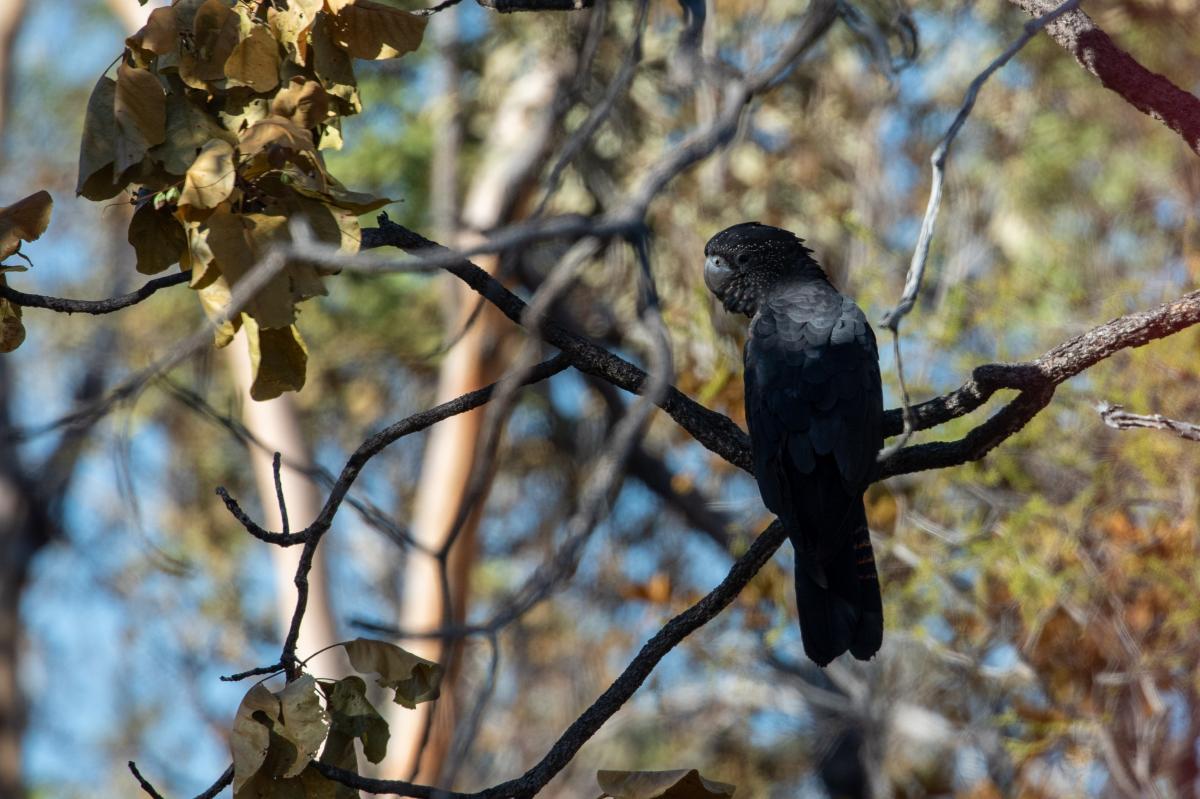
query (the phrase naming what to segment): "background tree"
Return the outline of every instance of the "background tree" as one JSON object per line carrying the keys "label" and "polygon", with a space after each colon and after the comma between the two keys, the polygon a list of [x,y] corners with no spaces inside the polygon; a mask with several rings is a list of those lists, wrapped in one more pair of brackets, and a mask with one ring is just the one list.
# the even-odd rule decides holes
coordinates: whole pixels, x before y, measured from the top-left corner
{"label": "background tree", "polygon": [[[546,777],[545,796],[595,793],[596,769],[697,768],[748,795],[1196,795],[1195,444],[1160,431],[1116,431],[1125,416],[1096,413],[1098,403],[1195,420],[1196,218],[1196,100],[1177,88],[1196,67],[1194,8],[1147,3],[1068,11],[986,84],[954,144],[924,287],[902,329],[907,387],[916,405],[916,436],[888,462],[868,502],[884,585],[889,641],[877,661],[816,671],[802,661],[777,527],[752,542],[766,520],[745,466],[745,441],[726,423],[668,392],[639,435],[638,375],[569,331],[666,377],[686,396],[741,422],[737,325],[716,315],[700,284],[699,253],[711,232],[750,217],[799,231],[874,320],[897,302],[929,194],[928,159],[981,69],[1051,6],[815,5],[804,12],[785,2],[620,4],[498,15],[499,1],[444,8],[457,22],[398,61],[355,62],[366,110],[344,120],[345,149],[323,152],[327,169],[349,187],[403,200],[365,241],[417,250],[418,260],[355,261],[315,250],[343,267],[324,298],[299,305],[311,357],[298,405],[322,499],[366,434],[451,396],[436,385],[455,359],[515,368],[564,352],[518,390],[504,382],[475,429],[460,439],[464,503],[447,490],[442,518],[479,524],[450,609],[420,623],[403,611],[413,569],[432,560],[415,521],[421,481],[437,486],[419,433],[396,440],[362,470],[319,545],[329,562],[331,611],[340,624],[416,648],[432,627],[449,627],[446,743],[412,713],[397,715],[382,776],[406,779],[420,759],[397,744],[405,725],[426,748],[419,779],[464,791],[505,783],[538,762],[529,779],[488,795],[524,795]],[[237,395],[204,347],[100,413],[46,429],[44,424],[107,397],[201,323],[191,291],[176,285],[119,314],[64,317],[25,307],[26,343],[4,358],[4,585],[9,630],[0,681],[0,794],[127,795],[129,758],[164,793],[201,792],[225,770],[230,720],[248,686],[216,678],[281,659],[267,552],[211,493],[220,484],[261,524],[273,497],[256,501],[249,453],[269,454],[239,422]],[[7,281],[39,295],[112,296],[136,286],[120,203],[71,202],[76,147],[86,97],[125,36],[105,6],[31,5],[3,72],[14,76],[1,186],[10,203],[46,186],[57,200],[48,234],[22,249],[36,267]],[[450,285],[479,289],[527,332],[412,269],[432,259],[412,230],[479,253],[470,257],[540,309],[542,323],[457,259],[443,257]],[[528,82],[545,89],[523,155],[498,143]],[[642,688],[598,730],[570,725],[613,681],[618,698],[669,650]],[[478,195],[495,174],[490,215],[454,214],[455,198]],[[880,333],[891,408],[902,404],[886,334]],[[585,718],[607,719],[620,703],[610,696]],[[681,613],[654,645],[636,654],[669,616]],[[647,265],[659,302],[644,302]],[[22,723],[14,674],[30,708]],[[730,573],[714,599],[695,603]]]}

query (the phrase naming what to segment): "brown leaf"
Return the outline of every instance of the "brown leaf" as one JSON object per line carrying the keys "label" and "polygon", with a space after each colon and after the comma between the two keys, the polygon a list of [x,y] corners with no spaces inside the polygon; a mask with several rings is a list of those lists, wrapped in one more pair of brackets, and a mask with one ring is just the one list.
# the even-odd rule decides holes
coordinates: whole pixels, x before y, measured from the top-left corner
{"label": "brown leaf", "polygon": [[115,182],[112,169],[117,135],[117,126],[114,111],[116,82],[103,75],[96,84],[88,100],[81,143],[76,193],[94,201],[99,201],[111,198],[120,192],[123,186]]}
{"label": "brown leaf", "polygon": [[288,684],[278,695],[281,712],[275,731],[294,744],[297,754],[294,761],[288,766],[282,776],[286,778],[295,777],[312,761],[325,739],[329,729],[329,717],[321,706],[315,680],[310,674],[304,674]]}
{"label": "brown leaf", "polygon": [[696,769],[668,771],[618,771],[602,770],[597,772],[597,780],[605,796],[614,799],[719,799],[733,796],[736,786],[709,780],[701,776]]}
{"label": "brown leaf", "polygon": [[239,42],[239,17],[224,0],[206,0],[196,11],[192,23],[192,46],[185,49],[181,58],[179,70],[180,77],[192,88],[207,89],[206,82],[224,79],[224,65]]}
{"label": "brown leaf", "polygon": [[395,692],[394,702],[408,708],[415,708],[417,704],[438,698],[443,671],[439,664],[429,661],[390,643],[372,639],[359,638],[342,644],[350,658],[352,666],[360,673],[375,673],[379,675],[378,683],[381,687],[392,688]]}
{"label": "brown leaf", "polygon": [[341,115],[357,114],[362,107],[353,70],[353,63],[349,55],[334,43],[333,38],[332,24],[328,14],[320,14],[311,30],[311,59],[314,72],[337,106]]}
{"label": "brown leaf", "polygon": [[280,702],[265,686],[260,683],[252,687],[243,698],[236,713],[230,737],[234,768],[233,788],[235,793],[239,792],[244,784],[260,770],[267,756],[271,728],[280,713]]}
{"label": "brown leaf", "polygon": [[150,55],[162,55],[173,51],[179,44],[179,32],[174,9],[161,7],[151,11],[144,26],[135,34],[126,39],[126,45]]}
{"label": "brown leaf", "polygon": [[234,160],[234,148],[227,142],[222,139],[212,139],[205,144],[200,153],[187,171],[183,188],[178,204],[181,208],[187,206],[199,209],[212,209],[229,198],[234,188],[236,175]]}
{"label": "brown leaf", "polygon": [[148,70],[131,67],[123,62],[119,65],[114,104],[114,112],[117,128],[115,150],[114,171],[119,176],[131,166],[140,162],[150,147],[162,143],[165,139],[166,105],[165,94],[155,75]]}
{"label": "brown leaf", "polygon": [[322,684],[321,689],[326,695],[331,721],[328,742],[321,758],[322,762],[357,771],[357,761],[353,744],[353,738],[361,738],[364,754],[371,763],[380,763],[385,755],[390,734],[387,722],[366,697],[366,684],[361,678],[351,675],[330,685]]}
{"label": "brown leaf", "polygon": [[166,132],[165,141],[149,151],[150,158],[161,162],[165,170],[173,175],[184,176],[206,143],[214,139],[223,139],[232,143],[237,140],[232,134],[222,128],[211,115],[191,101],[181,82],[172,78],[172,90],[168,93],[166,101]]}
{"label": "brown leaf", "polygon": [[[271,244],[288,239],[286,217],[261,214],[233,214],[222,206],[205,221],[208,229],[207,241],[219,269],[232,289],[259,263]],[[265,328],[287,328],[295,319],[294,300],[287,271],[280,271],[244,305],[245,312]]]}
{"label": "brown leaf", "polygon": [[136,210],[131,220],[128,232],[128,241],[135,249],[137,270],[144,274],[155,274],[178,262],[188,246],[187,236],[183,227],[167,208],[155,209],[153,202],[147,202]]}
{"label": "brown leaf", "polygon": [[286,49],[294,62],[302,67],[306,65],[309,51],[308,34],[316,19],[317,14],[323,6],[323,0],[292,0],[285,8],[269,7],[267,11],[267,22],[274,36]]}
{"label": "brown leaf", "polygon": [[[25,340],[25,331],[21,319],[22,307],[0,297],[0,353],[6,353],[15,350]],[[0,286],[7,285],[6,275],[0,273]]]}
{"label": "brown leaf", "polygon": [[427,17],[420,16],[369,0],[331,0],[328,5],[335,12],[331,28],[334,43],[355,58],[378,60],[394,58],[416,49],[420,45],[427,22]]}
{"label": "brown leaf", "polygon": [[271,147],[279,147],[297,153],[306,152],[315,153],[315,147],[311,135],[308,131],[282,116],[270,116],[249,127],[239,138],[238,149],[243,156],[252,157]]}
{"label": "brown leaf", "polygon": [[33,242],[44,233],[50,221],[53,203],[51,195],[43,189],[9,206],[0,208],[0,262],[18,250],[21,241]]}
{"label": "brown leaf", "polygon": [[276,94],[271,105],[271,114],[287,118],[302,128],[312,128],[325,121],[329,114],[329,96],[319,82],[307,79],[302,76],[293,76],[287,87]]}
{"label": "brown leaf", "polygon": [[270,91],[279,85],[279,71],[280,57],[278,42],[265,27],[255,25],[247,36],[237,44],[224,64],[224,74],[230,81],[231,85],[248,86],[256,92],[263,93]]}
{"label": "brown leaf", "polygon": [[279,396],[286,391],[298,391],[304,386],[307,355],[307,350],[298,330],[294,325],[279,329],[261,329],[250,316],[245,316],[244,321],[250,353],[253,380],[250,390],[251,398],[257,401],[269,400]]}

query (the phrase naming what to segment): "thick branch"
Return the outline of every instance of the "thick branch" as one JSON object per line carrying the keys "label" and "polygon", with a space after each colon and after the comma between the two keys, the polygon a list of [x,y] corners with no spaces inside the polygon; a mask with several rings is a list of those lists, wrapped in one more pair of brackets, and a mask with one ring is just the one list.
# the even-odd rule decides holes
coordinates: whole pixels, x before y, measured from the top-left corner
{"label": "thick branch", "polygon": [[[1085,70],[1099,78],[1102,84],[1142,112],[1161,122],[1181,136],[1192,150],[1200,154],[1200,98],[1178,87],[1167,77],[1150,71],[1117,45],[1083,10],[1075,9],[1047,27],[1048,32],[1062,47],[1071,53]],[[1053,0],[1010,0],[1030,14],[1039,18],[1055,7]]]}

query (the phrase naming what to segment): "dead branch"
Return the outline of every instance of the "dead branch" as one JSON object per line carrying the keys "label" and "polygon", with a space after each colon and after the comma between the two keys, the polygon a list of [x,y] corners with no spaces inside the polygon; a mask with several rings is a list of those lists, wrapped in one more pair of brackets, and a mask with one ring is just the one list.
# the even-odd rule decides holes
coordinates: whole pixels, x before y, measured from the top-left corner
{"label": "dead branch", "polygon": [[1102,402],[1097,405],[1097,411],[1106,426],[1116,429],[1157,429],[1171,432],[1183,439],[1193,441],[1200,441],[1200,425],[1168,418],[1160,414],[1144,415],[1132,413],[1125,410],[1123,406]]}

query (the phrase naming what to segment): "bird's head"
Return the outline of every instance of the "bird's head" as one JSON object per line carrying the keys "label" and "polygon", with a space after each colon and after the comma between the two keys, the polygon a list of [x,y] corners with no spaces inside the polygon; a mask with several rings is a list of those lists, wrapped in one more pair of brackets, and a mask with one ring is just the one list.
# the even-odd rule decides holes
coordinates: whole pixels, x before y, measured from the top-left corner
{"label": "bird's head", "polygon": [[720,300],[727,311],[752,316],[756,311],[762,294],[783,279],[826,279],[818,264],[810,256],[811,252],[798,237],[788,231],[755,222],[746,222],[728,228],[715,235],[706,243],[704,277],[706,286]]}

